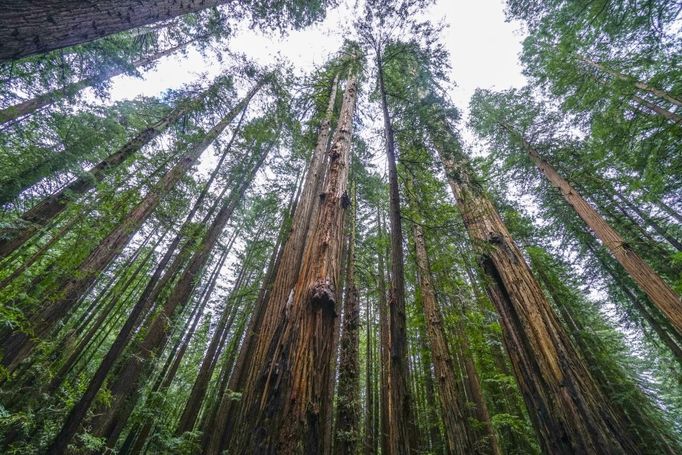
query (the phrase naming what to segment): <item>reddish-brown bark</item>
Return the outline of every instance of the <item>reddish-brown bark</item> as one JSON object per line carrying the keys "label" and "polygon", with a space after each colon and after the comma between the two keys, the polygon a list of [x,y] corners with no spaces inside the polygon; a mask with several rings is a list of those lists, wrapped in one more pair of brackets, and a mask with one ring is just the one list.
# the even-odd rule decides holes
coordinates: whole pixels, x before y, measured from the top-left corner
{"label": "reddish-brown bark", "polygon": [[271,300],[270,304],[276,308],[285,307],[277,330],[273,331],[277,336],[267,340],[265,361],[256,366],[260,373],[244,390],[241,424],[251,426],[253,431],[239,436],[235,452],[291,453],[301,451],[308,453],[320,453],[324,439],[324,424],[320,417],[320,409],[324,401],[331,400],[329,382],[331,378],[332,341],[339,300],[339,284],[343,238],[343,219],[348,200],[346,189],[350,159],[350,146],[356,99],[356,79],[352,76],[347,82],[338,125],[328,156],[328,168],[323,191],[316,199],[321,204],[312,225],[295,285],[283,302]]}

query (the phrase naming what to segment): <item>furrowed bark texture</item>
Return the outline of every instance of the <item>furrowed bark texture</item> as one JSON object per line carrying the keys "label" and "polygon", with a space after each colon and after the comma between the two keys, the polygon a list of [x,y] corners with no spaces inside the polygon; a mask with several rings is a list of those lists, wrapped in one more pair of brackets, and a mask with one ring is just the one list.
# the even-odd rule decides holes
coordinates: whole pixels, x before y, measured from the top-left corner
{"label": "furrowed bark texture", "polygon": [[277,308],[285,307],[279,322],[280,328],[274,332],[277,336],[269,340],[265,361],[257,366],[260,373],[244,392],[241,423],[254,429],[251,433],[240,435],[239,447],[233,449],[238,453],[321,453],[324,437],[324,425],[320,413],[322,405],[332,399],[330,395],[332,344],[340,294],[339,285],[343,239],[343,218],[349,202],[346,189],[350,159],[350,147],[356,99],[356,80],[353,76],[347,82],[337,130],[328,154],[328,169],[323,191],[317,199],[320,206],[312,225],[295,285],[283,302],[270,299],[270,304]]}
{"label": "furrowed bark texture", "polygon": [[440,155],[459,209],[487,280],[487,291],[499,314],[503,332],[504,343],[511,358],[514,372],[544,452],[554,454],[592,453],[596,454],[643,453],[633,443],[628,434],[582,362],[552,310],[519,249],[514,242],[496,210],[478,183],[474,181],[468,162],[456,144],[445,143],[435,134],[433,140]]}
{"label": "furrowed bark texture", "polygon": [[93,2],[62,0],[13,0],[3,3],[3,11],[0,17],[0,61],[15,60],[24,57],[91,41],[108,35],[172,18],[227,3],[229,0],[100,0]]}
{"label": "furrowed bark texture", "polygon": [[[253,383],[260,373],[259,368],[264,362],[269,340],[273,335],[279,321],[283,316],[285,306],[297,278],[311,221],[311,216],[317,200],[319,183],[324,175],[324,165],[337,89],[338,76],[332,83],[327,109],[320,125],[316,146],[312,154],[299,199],[293,216],[291,228],[275,269],[274,278],[271,289],[258,309],[258,313],[254,315],[253,324],[248,333],[246,341],[240,349],[237,367],[230,380],[228,388],[233,391],[243,391],[247,384]],[[242,403],[231,401],[226,404],[224,419],[228,425],[220,428],[211,440],[207,450],[208,454],[219,454],[230,442],[233,437],[232,430],[239,414]]]}
{"label": "furrowed bark texture", "polygon": [[456,372],[444,330],[442,319],[431,280],[431,275],[423,229],[421,225],[414,223],[413,228],[413,233],[415,245],[419,287],[433,365],[438,391],[442,421],[444,426],[447,446],[450,453],[463,455],[474,453],[475,438],[467,423],[466,418],[462,404],[463,398],[458,394]]}
{"label": "furrowed bark texture", "polygon": [[[525,150],[533,162],[552,185],[557,188],[564,199],[593,232],[649,298],[652,302],[669,321],[676,331],[682,335],[682,300],[676,292],[642,259],[585,199],[545,160],[538,153],[525,139],[521,138]],[[512,134],[519,136],[509,128],[505,127]]]}
{"label": "furrowed bark texture", "polygon": [[[250,100],[264,83],[263,79],[248,93],[247,97],[240,102],[217,124],[205,135],[201,142],[195,144],[185,153],[181,157],[178,163],[165,174],[158,183],[127,216],[125,220],[112,231],[90,254],[78,267],[77,271],[63,283],[57,293],[59,297],[53,302],[49,302],[32,318],[34,336],[43,338],[60,319],[65,316],[102,271],[120,252],[158,205],[162,198],[197,161],[200,156],[231,122]],[[2,343],[3,353],[2,364],[11,371],[30,353],[35,345],[35,339],[24,333],[14,332]]]}
{"label": "furrowed bark texture", "polygon": [[389,111],[383,73],[383,63],[379,52],[377,58],[378,75],[384,126],[389,179],[389,206],[391,261],[391,285],[388,299],[390,339],[391,346],[390,357],[390,378],[391,410],[388,424],[390,453],[394,455],[410,454],[411,448],[416,447],[416,436],[410,429],[412,422],[412,408],[409,384],[409,366],[407,360],[407,344],[406,327],[404,270],[403,239],[394,133]]}
{"label": "furrowed bark texture", "polygon": [[337,397],[337,410],[334,448],[335,454],[356,455],[359,440],[360,407],[359,386],[359,297],[354,278],[355,260],[356,203],[355,184],[351,182],[353,197],[353,202],[351,215],[346,268],[345,291],[343,319],[343,330],[341,335],[338,374]]}

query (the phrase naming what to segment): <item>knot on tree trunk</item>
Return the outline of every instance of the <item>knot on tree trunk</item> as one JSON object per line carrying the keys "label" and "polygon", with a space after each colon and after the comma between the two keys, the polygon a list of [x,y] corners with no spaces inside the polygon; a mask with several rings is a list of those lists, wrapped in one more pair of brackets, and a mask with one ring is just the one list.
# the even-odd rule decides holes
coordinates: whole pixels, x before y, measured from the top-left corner
{"label": "knot on tree trunk", "polygon": [[320,308],[336,316],[336,300],[333,286],[329,279],[320,279],[311,287],[311,299],[310,297],[311,304],[315,309]]}
{"label": "knot on tree trunk", "polygon": [[325,201],[326,196],[326,192],[325,194],[324,192],[319,194],[320,201],[321,203]]}

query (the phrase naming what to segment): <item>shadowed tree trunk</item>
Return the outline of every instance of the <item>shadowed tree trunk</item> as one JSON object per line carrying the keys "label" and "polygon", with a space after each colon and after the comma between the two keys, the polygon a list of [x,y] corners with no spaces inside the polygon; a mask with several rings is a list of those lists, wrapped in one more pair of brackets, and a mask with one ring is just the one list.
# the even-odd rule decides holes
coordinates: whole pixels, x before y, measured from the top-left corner
{"label": "shadowed tree trunk", "polygon": [[301,451],[307,453],[321,453],[324,438],[324,423],[320,417],[320,407],[331,399],[329,384],[331,372],[332,344],[340,294],[339,285],[343,236],[343,218],[350,201],[346,192],[353,121],[356,99],[356,81],[353,75],[347,82],[337,130],[328,154],[328,168],[323,191],[317,199],[321,205],[312,224],[296,283],[283,302],[271,300],[269,305],[285,309],[273,336],[267,344],[265,360],[254,367],[260,372],[244,391],[241,424],[254,429],[237,437],[237,447],[233,448],[236,453],[268,452],[289,453]]}
{"label": "shadowed tree trunk", "polygon": [[356,221],[356,197],[355,183],[351,183],[352,203],[350,217],[350,230],[346,265],[345,292],[343,318],[343,329],[340,342],[337,395],[337,412],[335,430],[334,450],[336,454],[352,455],[356,454],[360,436],[359,420],[360,416],[359,379],[359,297],[354,278],[355,274],[355,243]]}
{"label": "shadowed tree trunk", "polygon": [[[380,373],[381,393],[381,410],[380,435],[381,449],[382,453],[389,453],[389,429],[390,415],[392,408],[390,404],[391,396],[389,392],[390,388],[390,337],[388,307],[388,303],[386,297],[386,288],[384,256],[384,252],[380,247],[377,256],[377,285],[380,326],[380,360],[381,368]],[[382,238],[384,234],[381,215],[379,209],[377,209],[377,235]]]}
{"label": "shadowed tree trunk", "polygon": [[[96,433],[107,438],[107,445],[113,446],[133,408],[139,383],[145,373],[144,362],[156,353],[164,343],[169,333],[170,323],[177,308],[185,305],[189,300],[195,285],[195,278],[201,274],[224,228],[242,197],[265,158],[269,149],[265,148],[260,154],[254,166],[242,176],[239,186],[227,197],[223,200],[223,204],[204,237],[173,289],[161,310],[150,322],[144,338],[135,349],[136,353],[129,358],[120,369],[111,387],[112,399],[112,407],[100,412],[93,423]],[[50,450],[59,453],[65,449],[75,434],[103,381],[91,387],[90,393],[84,395],[70,413],[60,432],[52,443]],[[107,364],[109,369],[115,360],[113,357]]]}
{"label": "shadowed tree trunk", "polygon": [[624,423],[620,421],[587,370],[553,312],[519,249],[514,242],[496,210],[473,175],[469,164],[454,136],[443,122],[431,131],[431,137],[440,156],[459,209],[487,280],[486,289],[500,317],[505,345],[512,361],[514,372],[542,447],[546,453],[559,454],[591,453],[600,454],[623,453],[643,453],[634,444],[625,430]]}
{"label": "shadowed tree trunk", "polygon": [[19,230],[10,229],[0,230],[1,237],[0,242],[0,259],[8,256],[31,238],[36,231],[45,226],[65,209],[69,201],[93,188],[97,183],[101,181],[113,170],[156,138],[189,110],[189,103],[185,102],[181,104],[166,115],[139,133],[124,145],[88,171],[85,175],[81,176],[53,195],[49,196],[21,215],[20,219],[28,223]]}
{"label": "shadowed tree trunk", "polygon": [[396,159],[394,133],[389,111],[384,81],[382,56],[378,51],[377,56],[378,80],[383,117],[389,180],[389,207],[391,258],[391,286],[388,299],[390,339],[391,346],[390,355],[390,383],[389,392],[391,396],[388,428],[390,453],[394,455],[409,454],[412,447],[416,447],[416,435],[410,430],[413,424],[411,399],[409,387],[409,368],[407,360],[407,345],[406,328],[404,271],[402,222],[401,217],[399,188]]}
{"label": "shadowed tree trunk", "polygon": [[139,27],[227,3],[227,0],[99,0],[95,2],[76,2],[69,0],[28,0],[5,4],[3,13],[0,17],[0,61],[14,60],[31,55],[84,43],[116,33]]}
{"label": "shadowed tree trunk", "polygon": [[425,239],[422,226],[415,222],[413,226],[413,235],[415,244],[417,272],[419,287],[431,354],[438,391],[441,415],[445,431],[446,441],[449,453],[462,455],[474,453],[475,436],[467,424],[465,412],[463,408],[463,398],[458,394],[456,372],[444,330],[440,311],[433,286]]}

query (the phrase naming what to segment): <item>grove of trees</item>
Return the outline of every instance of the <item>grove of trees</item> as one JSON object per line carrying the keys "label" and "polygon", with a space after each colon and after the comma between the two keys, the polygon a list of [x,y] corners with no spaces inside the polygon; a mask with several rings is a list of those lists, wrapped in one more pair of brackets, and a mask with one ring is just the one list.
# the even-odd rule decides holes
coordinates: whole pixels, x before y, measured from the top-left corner
{"label": "grove of trees", "polygon": [[[331,1],[109,0],[98,2],[48,1],[0,1],[0,452],[8,454],[508,454],[682,454],[682,66],[682,9],[671,1],[506,0],[506,17],[522,24],[526,33],[520,58],[527,86],[501,91],[478,88],[465,111],[450,98],[458,74],[442,38],[443,24],[427,15],[431,0],[356,1],[340,32],[337,50],[306,74],[282,57],[264,65],[230,50],[230,39],[247,27],[273,38],[319,24],[337,4]],[[140,76],[163,61],[191,53],[220,64],[220,73],[154,96],[111,102],[110,90],[118,75]]]}

